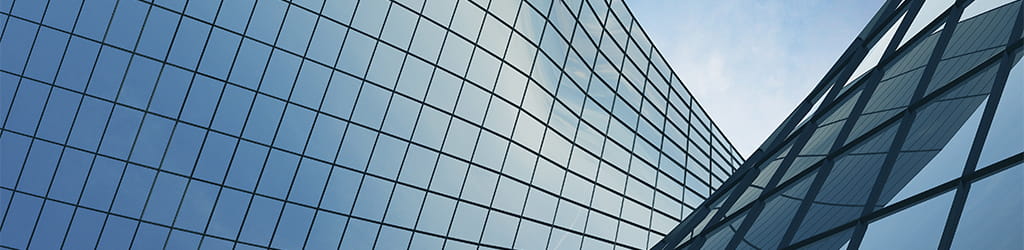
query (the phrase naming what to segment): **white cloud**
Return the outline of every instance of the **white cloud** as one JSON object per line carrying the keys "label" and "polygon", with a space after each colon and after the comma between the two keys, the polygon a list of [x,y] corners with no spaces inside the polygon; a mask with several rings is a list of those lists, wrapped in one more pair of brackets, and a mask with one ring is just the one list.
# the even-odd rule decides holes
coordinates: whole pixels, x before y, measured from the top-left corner
{"label": "white cloud", "polygon": [[881,0],[864,1],[858,0],[824,1],[819,3],[766,0],[707,1],[626,0],[632,12],[672,67],[726,135],[743,155],[748,155],[765,139],[808,93],[860,31],[881,4]]}

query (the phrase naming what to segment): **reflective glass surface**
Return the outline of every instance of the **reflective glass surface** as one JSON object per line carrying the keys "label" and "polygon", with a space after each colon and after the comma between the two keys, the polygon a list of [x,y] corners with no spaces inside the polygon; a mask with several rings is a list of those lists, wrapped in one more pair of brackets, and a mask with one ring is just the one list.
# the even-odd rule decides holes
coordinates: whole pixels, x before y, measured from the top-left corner
{"label": "reflective glass surface", "polygon": [[0,245],[16,248],[98,247],[103,248],[424,248],[649,248],[714,191],[744,161],[666,63],[622,1],[468,0],[282,0],[181,1],[147,0],[48,1],[20,0],[0,2],[0,85],[0,147],[0,200],[4,201]]}

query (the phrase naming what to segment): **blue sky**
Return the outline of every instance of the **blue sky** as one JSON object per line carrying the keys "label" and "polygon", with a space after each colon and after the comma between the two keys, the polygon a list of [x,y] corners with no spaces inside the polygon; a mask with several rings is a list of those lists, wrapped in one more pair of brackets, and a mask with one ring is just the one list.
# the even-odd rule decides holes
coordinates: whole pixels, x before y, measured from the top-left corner
{"label": "blue sky", "polygon": [[777,0],[739,0],[719,1],[625,0],[637,19],[671,66],[741,153],[746,157],[759,145],[797,105],[838,58],[884,1],[872,0],[785,1]]}

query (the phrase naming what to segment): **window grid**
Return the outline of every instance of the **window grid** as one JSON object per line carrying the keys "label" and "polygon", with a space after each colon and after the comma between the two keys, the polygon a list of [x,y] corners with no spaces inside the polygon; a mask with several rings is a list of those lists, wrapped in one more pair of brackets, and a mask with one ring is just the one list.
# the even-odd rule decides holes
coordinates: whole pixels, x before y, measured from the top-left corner
{"label": "window grid", "polygon": [[[228,175],[231,171],[239,149],[242,143],[257,145],[266,149],[266,155],[262,156],[263,161],[259,176],[262,176],[264,171],[266,171],[270,160],[275,151],[294,156],[299,156],[299,162],[305,162],[309,160],[329,165],[337,165],[341,169],[362,173],[364,183],[366,178],[379,178],[384,180],[397,180],[397,177],[395,179],[367,172],[370,171],[361,169],[366,166],[346,166],[337,164],[338,160],[342,157],[340,152],[334,156],[335,159],[330,162],[319,158],[306,158],[307,150],[310,146],[309,142],[315,133],[311,127],[305,134],[306,139],[301,139],[303,145],[297,149],[284,148],[285,139],[278,139],[281,134],[283,128],[274,128],[274,130],[269,138],[269,143],[255,138],[248,138],[246,135],[252,113],[258,101],[263,99],[281,103],[280,105],[284,105],[276,116],[277,124],[283,126],[286,118],[292,110],[305,113],[312,111],[313,124],[318,124],[320,118],[336,120],[345,123],[341,137],[347,137],[351,131],[349,128],[368,129],[374,134],[374,146],[369,150],[367,161],[372,161],[375,157],[378,143],[384,138],[396,139],[404,145],[406,154],[414,144],[416,146],[445,157],[449,157],[461,162],[461,164],[468,164],[471,168],[488,168],[468,159],[475,159],[475,153],[479,149],[477,146],[472,148],[469,156],[453,154],[446,151],[447,145],[447,136],[443,136],[441,145],[436,148],[418,142],[409,137],[409,138],[383,131],[383,121],[386,121],[392,104],[398,97],[410,99],[420,107],[420,110],[424,110],[424,107],[431,108],[448,119],[446,132],[454,127],[456,121],[478,128],[479,130],[475,143],[481,143],[483,131],[491,133],[491,135],[497,135],[502,140],[502,143],[507,143],[509,147],[514,146],[528,150],[528,152],[538,158],[537,161],[543,160],[546,164],[553,164],[562,171],[566,171],[567,175],[563,175],[561,183],[564,183],[568,177],[580,178],[589,184],[586,185],[593,185],[592,190],[597,190],[599,185],[602,189],[619,195],[632,192],[635,186],[648,190],[650,198],[640,198],[627,196],[622,199],[623,202],[629,202],[643,207],[645,210],[654,208],[654,198],[659,196],[665,196],[674,202],[680,203],[684,209],[692,209],[689,204],[682,204],[682,196],[669,195],[676,192],[664,190],[666,189],[657,183],[657,178],[652,177],[645,179],[638,176],[632,171],[634,158],[638,164],[637,166],[643,166],[642,168],[653,168],[655,176],[666,176],[669,180],[673,180],[676,189],[679,187],[689,189],[689,187],[684,186],[682,177],[678,178],[658,168],[653,167],[663,164],[660,158],[669,157],[667,159],[674,163],[675,166],[699,166],[700,167],[713,165],[723,166],[722,164],[711,164],[710,161],[721,159],[705,157],[709,162],[696,163],[698,165],[689,165],[680,162],[692,162],[684,159],[675,159],[663,153],[652,156],[652,159],[635,153],[629,153],[625,157],[627,166],[618,166],[602,157],[603,153],[592,151],[576,141],[580,132],[577,130],[574,135],[566,135],[547,123],[552,121],[554,112],[556,106],[545,107],[549,110],[546,112],[552,116],[543,115],[543,116],[529,112],[517,103],[506,100],[500,93],[492,92],[488,88],[477,85],[480,84],[463,77],[464,74],[455,74],[445,66],[441,66],[440,62],[430,62],[407,48],[399,48],[379,37],[385,29],[379,29],[376,35],[370,35],[358,28],[349,25],[352,21],[341,23],[319,13],[320,11],[313,11],[313,9],[299,3],[287,2],[285,10],[282,13],[280,23],[277,23],[280,32],[275,33],[275,38],[273,42],[267,42],[249,35],[250,24],[258,8],[260,8],[259,3],[253,3],[249,12],[244,30],[241,33],[214,23],[213,19],[219,23],[220,15],[222,12],[223,4],[218,2],[218,6],[212,12],[212,19],[196,16],[203,12],[199,7],[193,8],[190,2],[180,6],[180,10],[176,8],[146,2],[143,2],[144,8],[147,8],[142,20],[149,20],[154,10],[164,11],[176,16],[176,22],[178,23],[173,34],[171,35],[171,40],[161,58],[156,58],[152,56],[138,52],[140,44],[142,44],[146,25],[140,25],[138,34],[135,34],[132,49],[124,49],[123,46],[115,45],[106,41],[111,29],[117,30],[112,24],[115,18],[129,10],[116,11],[121,8],[115,9],[113,12],[113,17],[107,21],[108,24],[105,27],[107,32],[103,32],[103,38],[97,39],[75,33],[66,32],[61,28],[47,25],[30,18],[19,16],[21,12],[13,12],[16,8],[9,8],[9,11],[1,14],[7,15],[7,19],[27,23],[36,26],[36,33],[40,33],[38,30],[47,29],[47,31],[54,31],[68,35],[68,40],[64,46],[66,50],[71,50],[70,44],[72,40],[82,40],[100,46],[92,66],[94,73],[100,62],[103,51],[114,51],[118,53],[127,52],[127,63],[123,70],[131,71],[135,61],[154,61],[162,64],[157,74],[157,79],[161,79],[167,69],[172,71],[183,71],[189,75],[189,85],[185,88],[183,96],[181,97],[177,112],[169,115],[153,111],[159,87],[157,81],[151,90],[145,107],[139,107],[121,100],[123,87],[128,86],[127,74],[123,74],[118,82],[118,89],[114,91],[114,97],[106,97],[96,93],[91,93],[90,83],[94,81],[87,82],[86,87],[80,90],[63,86],[55,80],[38,79],[26,75],[24,66],[20,73],[10,71],[7,69],[1,69],[6,74],[19,77],[18,84],[13,93],[20,93],[18,89],[22,86],[21,82],[25,80],[32,80],[49,89],[47,96],[50,96],[55,90],[66,91],[79,96],[79,106],[76,109],[76,114],[71,124],[77,124],[74,120],[77,119],[77,113],[83,109],[82,103],[85,102],[87,96],[91,101],[99,101],[105,105],[110,105],[110,112],[117,114],[115,111],[122,110],[138,116],[138,124],[134,124],[135,136],[131,138],[131,145],[128,146],[127,156],[119,156],[101,152],[106,151],[104,145],[117,145],[112,143],[104,143],[108,133],[103,131],[94,149],[78,147],[71,145],[72,141],[65,139],[66,142],[46,141],[70,148],[103,156],[105,160],[116,159],[122,165],[119,179],[124,180],[128,169],[134,169],[128,166],[140,166],[155,172],[150,187],[157,185],[159,174],[168,174],[186,178],[184,187],[177,204],[178,207],[170,225],[164,227],[174,228],[175,230],[167,230],[167,238],[173,238],[175,230],[206,236],[213,220],[213,214],[217,209],[216,201],[209,210],[211,211],[206,215],[206,223],[203,225],[202,231],[184,231],[180,227],[174,226],[180,220],[177,218],[185,205],[186,196],[188,195],[190,190],[193,190],[193,180],[195,180],[195,185],[214,185],[217,189],[216,197],[213,199],[218,201],[225,188],[251,195],[249,199],[248,210],[251,210],[253,202],[256,197],[273,200],[280,203],[276,219],[277,221],[271,234],[276,235],[283,218],[290,206],[302,207],[306,209],[313,209],[318,211],[327,211],[327,210],[321,210],[314,207],[291,201],[292,192],[285,190],[284,199],[267,194],[257,193],[263,178],[259,177],[251,191],[226,185]],[[377,49],[383,43],[387,49],[397,48],[399,52],[405,54],[402,57],[403,62],[400,67],[403,67],[407,61],[417,59],[425,62],[431,67],[435,75],[439,72],[455,76],[460,81],[471,83],[470,86],[482,88],[489,96],[493,96],[490,99],[499,98],[504,104],[513,104],[518,114],[520,110],[525,112],[528,117],[523,117],[533,122],[541,121],[541,128],[544,134],[540,140],[542,143],[538,149],[532,149],[531,147],[519,142],[513,136],[516,132],[506,136],[455,113],[456,111],[435,106],[436,105],[404,93],[397,93],[397,89],[393,89],[385,85],[394,83],[374,82],[366,79],[370,76],[365,76],[371,69],[374,60],[378,57],[375,49],[370,52],[369,61],[370,66],[363,73],[354,76],[350,71],[338,70],[338,62],[342,60],[335,60],[333,67],[307,58],[313,38],[306,41],[304,52],[301,54],[285,48],[278,48],[278,42],[283,35],[283,29],[291,19],[287,18],[293,13],[313,13],[316,19],[313,24],[314,27],[319,27],[320,20],[326,20],[338,25],[347,29],[345,32],[345,41],[351,33],[369,37]],[[644,145],[648,147],[660,148],[667,136],[664,135],[664,123],[671,124],[679,130],[685,131],[690,129],[681,129],[670,119],[654,120],[647,116],[648,105],[655,105],[655,111],[652,115],[663,116],[668,113],[649,98],[646,80],[642,86],[635,84],[636,80],[630,72],[636,72],[639,73],[638,77],[648,77],[648,71],[654,68],[651,60],[647,60],[646,70],[641,70],[635,59],[626,54],[631,54],[631,50],[627,49],[637,43],[637,39],[631,36],[617,37],[616,34],[622,35],[622,33],[615,33],[620,31],[628,34],[635,25],[632,24],[636,22],[628,19],[626,22],[620,19],[616,19],[617,24],[609,24],[608,14],[618,16],[615,12],[616,6],[621,6],[621,2],[612,4],[613,6],[598,6],[597,8],[595,5],[601,5],[597,3],[583,2],[587,4],[577,3],[579,9],[570,12],[572,18],[579,19],[576,13],[581,13],[580,11],[586,11],[586,8],[589,8],[589,12],[586,13],[598,17],[598,22],[615,26],[618,31],[607,31],[602,28],[602,30],[592,33],[587,29],[581,29],[584,26],[574,23],[573,34],[578,30],[600,35],[600,36],[583,35],[595,46],[595,48],[605,46],[607,44],[616,48],[619,54],[615,56],[622,56],[622,61],[613,67],[615,74],[619,75],[613,82],[605,82],[603,79],[597,79],[601,85],[613,90],[614,102],[603,104],[591,96],[585,96],[583,103],[585,107],[587,102],[597,102],[600,111],[612,116],[605,116],[626,127],[625,128],[629,133],[633,133],[633,137],[629,139],[630,143],[621,142],[613,139],[609,145],[607,140],[601,142],[602,152],[607,145],[613,146],[616,150],[637,149],[638,145]],[[357,93],[362,93],[364,88],[384,88],[386,95],[390,97],[387,104],[384,107],[384,115],[381,117],[381,125],[365,124],[364,121],[358,121],[358,117],[354,114],[360,106],[361,98],[353,102],[349,114],[353,114],[351,118],[322,112],[328,91],[324,91],[323,97],[320,98],[320,107],[313,108],[308,104],[298,103],[291,98],[296,94],[296,85],[305,68],[302,65],[305,65],[309,59],[309,63],[334,70],[334,73],[343,73],[340,77],[346,77],[362,82]],[[136,147],[140,140],[144,126],[150,119],[173,121],[164,149],[172,147],[174,138],[182,138],[179,135],[179,128],[198,128],[202,137],[199,141],[195,159],[191,160],[194,165],[185,173],[181,173],[131,160],[123,160],[124,159],[132,159],[136,151]],[[264,64],[263,68],[269,70],[273,59],[278,57],[278,55],[300,57],[298,69],[290,79],[296,84],[290,85],[284,97],[276,95],[263,88],[263,81],[268,79],[269,71],[261,73],[261,79],[255,87],[247,86],[230,80],[236,67],[236,61],[242,53],[243,46],[249,41],[269,48],[270,52],[268,56],[269,59]],[[201,45],[202,49],[199,49],[199,55],[196,56],[196,61],[188,64],[179,64],[180,62],[171,62],[172,60],[182,60],[182,59],[174,59],[177,48],[174,42],[179,39],[179,30],[183,27],[182,22],[196,23],[204,28],[206,35],[210,39],[215,32],[225,32],[236,37],[236,50],[233,52],[235,54],[230,67],[227,70],[226,77],[212,75],[212,73],[200,72],[195,70],[201,69],[206,58],[205,48],[212,44],[212,41],[206,41]],[[214,88],[219,88],[220,93],[216,95],[216,100],[212,105],[214,110],[220,111],[222,105],[228,101],[225,96],[228,89],[241,89],[247,95],[253,96],[247,107],[249,111],[243,123],[247,125],[241,127],[238,133],[214,128],[217,119],[215,113],[204,121],[186,121],[183,118],[187,114],[185,106],[193,102],[201,102],[201,98],[195,94],[193,87],[199,87],[209,83],[200,81],[201,79],[215,80],[215,84],[220,84]],[[234,143],[231,158],[228,161],[225,171],[225,175],[219,182],[212,182],[198,177],[197,175],[198,165],[205,154],[207,148],[206,143],[216,137],[226,138]],[[595,182],[602,169],[598,168],[593,177],[581,173],[578,170],[572,170],[561,164],[567,164],[575,159],[575,151],[581,150],[586,153],[585,158],[600,159],[599,164],[604,165],[609,164],[615,169],[618,175],[624,175],[627,178],[624,188],[616,188],[608,185]],[[543,152],[545,147],[552,147],[548,146],[547,132],[549,129],[558,136],[552,137],[567,143],[572,147],[570,154],[564,161],[552,159]],[[410,11],[416,15],[417,20],[429,20],[432,25],[440,26],[446,33],[453,33],[457,39],[474,41],[479,39],[468,39],[461,34],[448,28],[451,25],[441,25],[430,18],[422,19],[427,16],[422,13],[398,2],[387,2],[388,8],[395,9],[397,7]],[[488,7],[483,7],[479,3],[462,1],[457,4],[459,8],[468,7],[483,10],[484,17],[481,22],[486,22],[488,18],[494,18],[505,27],[517,27],[508,23],[516,23],[501,18],[496,14],[488,10],[493,3],[486,4]],[[543,221],[541,221],[501,210],[493,210],[501,213],[522,219],[529,220],[534,223],[539,223],[550,227],[575,234],[586,235],[586,238],[592,240],[591,234]],[[457,204],[466,203],[477,207],[489,208],[488,204],[479,204],[474,202],[462,200],[461,196],[452,196],[423,187],[402,183],[405,186],[458,201]],[[612,123],[605,122],[604,129],[597,129],[595,125],[583,118],[582,111],[575,111],[575,109],[569,108],[573,119],[583,120],[582,122],[598,133],[597,135],[607,138],[611,135],[606,133]],[[43,118],[43,114],[46,113],[45,107],[50,105],[43,105],[43,111],[40,111],[40,115],[36,123],[36,129],[30,135],[7,127],[5,123],[3,134],[36,137],[37,132]],[[541,41],[544,41],[543,34],[537,42],[527,38],[526,41],[534,49],[534,60],[538,60],[540,55],[547,57],[547,60],[556,61],[551,58],[548,51],[541,49]],[[554,99],[563,108],[570,106],[563,100],[557,97],[556,93],[560,86],[561,79],[555,85],[554,90],[541,86],[539,89],[543,96]],[[510,70],[516,74],[527,76],[529,78],[528,82],[534,82],[533,85],[540,86],[533,75],[535,65],[531,64],[530,69],[521,69],[514,64],[502,64],[512,66]],[[634,228],[646,228],[653,222],[655,212],[650,214],[645,221],[641,222],[622,220],[619,223]],[[655,132],[663,134],[657,138],[649,138],[641,134],[640,140],[637,139],[636,133],[640,132],[640,124],[653,127]],[[521,180],[500,170],[487,170],[490,173],[499,176],[498,178],[510,178],[520,184],[532,187],[531,180]],[[562,74],[560,78],[568,79],[568,88],[590,89],[581,86],[589,86],[589,83],[587,85],[582,85],[564,73],[564,69],[561,68],[561,64],[555,63],[555,66],[559,67],[559,74]],[[296,166],[291,175],[288,190],[293,190],[302,164]],[[639,95],[639,104],[632,104],[629,100],[618,91],[625,91]],[[588,207],[592,204],[580,203],[572,199],[556,199],[556,200],[564,200],[556,205],[560,207],[562,203],[572,204],[573,206]],[[656,208],[658,214],[662,217],[678,218],[678,216],[682,216],[684,212],[680,211],[680,214],[666,212]],[[620,214],[610,214],[601,210],[593,210],[595,212],[612,218],[619,218],[624,215],[625,211],[622,211]],[[403,228],[389,224],[382,224],[371,219],[337,213],[346,217],[361,218],[362,220],[397,228]],[[616,112],[611,111],[624,109],[629,114],[629,120],[623,120]],[[520,7],[519,10],[526,9],[538,12],[535,3],[528,3]],[[602,60],[613,60],[606,52],[596,52],[595,58],[603,58]],[[106,131],[114,121],[114,117],[105,118],[103,130]],[[559,192],[552,192],[542,188],[538,192],[561,198]],[[156,166],[163,166],[169,155],[166,150]],[[504,61],[506,60],[506,56],[497,56],[493,52],[485,50],[483,53]],[[355,20],[356,15],[359,15],[359,7],[353,6],[352,14],[348,20]],[[575,48],[567,48],[577,54],[567,53],[567,57],[581,57],[581,54]],[[690,158],[687,149],[691,148],[678,145],[673,138],[667,138],[679,147],[684,149],[684,155]],[[349,210],[354,210],[357,204],[355,202],[359,202],[359,188],[356,192],[356,196]],[[116,200],[119,193],[116,191],[121,189],[120,186],[123,181],[119,181],[117,187],[115,187],[113,196],[111,200]],[[466,241],[447,236],[435,235],[446,239],[453,239],[463,243],[477,244],[471,241]],[[575,41],[576,39],[565,39],[563,32],[557,29],[555,34],[559,34],[557,37],[561,37],[563,41]],[[662,92],[665,91],[655,86],[654,90],[663,100],[667,100]],[[529,37],[516,28],[512,28],[513,35],[518,35],[522,37]],[[702,178],[722,178],[713,174],[710,176],[701,178],[700,180],[703,183],[699,185],[709,185],[707,181]],[[311,236],[314,226],[311,222],[306,234],[307,239]],[[132,3],[139,4],[138,2],[119,1],[113,5],[121,6],[122,4],[128,5]],[[678,84],[669,84],[669,90],[677,96],[680,95],[673,86]],[[152,189],[147,195],[147,200],[143,206],[148,206],[150,198],[154,196]],[[328,89],[330,88],[334,74],[330,74],[327,86],[323,88]],[[704,142],[713,142],[717,144],[719,142],[709,135]],[[604,243],[625,244],[620,242],[611,242],[609,239],[597,239]],[[667,106],[678,112],[679,108],[670,101]],[[473,50],[469,51],[472,59],[479,45],[474,45]],[[133,234],[138,235],[141,225],[137,225],[133,230]],[[620,69],[629,57],[629,65],[633,65],[624,69]],[[87,3],[82,3],[77,12],[82,13]],[[12,191],[12,198],[15,192],[23,192],[17,188],[6,189]],[[272,246],[277,238],[271,238],[266,244]],[[326,193],[326,185],[318,203],[322,203],[322,200]],[[249,220],[243,217],[241,229],[245,228],[245,224]],[[588,201],[592,203],[596,192],[591,191],[591,197]],[[380,27],[387,27],[387,20],[382,20]],[[435,84],[431,84],[427,87],[426,93],[429,93]],[[683,116],[688,124],[690,111],[686,111],[687,115]],[[235,239],[241,238],[243,230],[239,230]],[[598,15],[598,7],[605,9],[602,15]],[[716,150],[704,149],[711,154],[719,153]],[[656,232],[652,236],[657,238],[664,232]],[[544,27],[549,26],[555,28],[544,19]],[[419,125],[420,116],[416,117],[414,123]],[[612,39],[612,43],[603,42],[608,35],[608,39]],[[460,89],[471,88],[464,84],[460,85]],[[645,247],[645,246],[619,245],[625,247]],[[595,69],[590,65],[585,66],[592,72]],[[533,87],[528,83],[524,86],[527,90]],[[394,190],[398,182],[394,182],[390,184]],[[320,212],[313,212],[313,221]],[[403,171],[401,169],[405,164],[399,165],[399,174]],[[469,171],[461,178],[468,179]],[[519,130],[520,126],[514,126],[513,131]],[[508,157],[508,150],[504,150],[505,158]],[[114,204],[112,203],[105,209],[110,210]],[[554,236],[555,231],[551,231],[549,238]],[[503,69],[498,70],[498,80]],[[456,96],[458,98],[462,95],[462,89]],[[134,244],[134,236],[128,244]],[[512,53],[506,48],[505,55]],[[420,230],[405,230],[423,233]],[[415,36],[409,38],[411,41],[415,41]],[[67,138],[74,137],[68,132]],[[341,48],[342,52],[338,55],[340,57],[345,51]],[[690,171],[689,169],[684,169],[683,172],[686,173]],[[490,215],[486,215],[484,220],[488,220]],[[549,33],[546,30],[551,28],[545,28],[543,33]],[[309,39],[314,35],[312,32],[309,34]],[[59,76],[60,70],[53,74]],[[511,46],[509,42],[506,42],[506,47]],[[624,81],[626,85],[621,85],[619,82]],[[43,13],[47,13],[46,7],[44,7]],[[515,36],[509,36],[510,42]],[[26,56],[26,62],[32,55]],[[635,125],[631,119],[637,119]],[[334,171],[335,167],[330,167],[330,171]],[[477,241],[483,241],[483,235]],[[49,103],[49,98],[44,101],[44,103]],[[414,127],[412,134],[415,135],[416,131]],[[54,170],[53,176],[57,175],[57,171]],[[87,174],[86,180],[92,179]],[[529,201],[524,199],[524,206]],[[617,234],[622,233],[622,230],[617,230]],[[12,5],[23,6],[12,2]],[[344,151],[344,140],[341,143]],[[347,30],[355,30],[356,32],[348,32]],[[38,139],[31,140],[30,143],[33,143]],[[185,12],[193,12],[192,14],[185,14]],[[95,163],[90,164],[90,170]],[[121,216],[125,218],[131,218],[130,216]],[[78,206],[77,203],[68,205]],[[64,67],[59,65],[57,68],[59,69]],[[688,106],[683,107],[687,109],[689,104],[683,103]],[[592,77],[589,82],[595,81]],[[354,123],[358,126],[349,126]],[[415,238],[413,233],[409,236]],[[226,240],[225,238],[217,238],[221,240]],[[206,242],[205,239],[198,244]],[[9,21],[4,23],[9,26]],[[396,78],[401,78],[401,73]],[[618,102],[627,106],[623,107]],[[14,187],[18,187],[17,183],[14,184]],[[165,242],[166,247],[170,242]],[[44,6],[50,6],[47,2]],[[525,98],[525,95],[521,95],[521,98]],[[5,118],[5,122],[11,119]],[[654,125],[660,122],[662,125]],[[435,163],[435,167],[441,163]],[[100,232],[101,238],[104,232]],[[93,157],[94,163],[97,158]],[[45,16],[38,18],[42,20]],[[451,223],[456,219],[453,217]],[[516,16],[523,16],[516,13]],[[688,98],[681,98],[689,101]],[[13,109],[13,102],[10,109]],[[465,182],[462,189],[465,189]],[[390,197],[387,202],[390,204]],[[318,9],[323,9],[322,5]],[[75,26],[71,30],[76,30]],[[625,43],[621,39],[625,38]],[[68,56],[66,51],[64,56]],[[12,112],[8,111],[8,116]],[[716,126],[711,126],[717,130]],[[110,131],[113,136],[114,131]],[[26,169],[23,167],[19,171]],[[84,189],[80,193],[85,193]],[[379,225],[378,230],[382,230]],[[17,3],[26,3],[23,1]],[[74,22],[77,25],[79,21]],[[124,39],[119,37],[115,39]],[[643,118],[643,124],[640,118]],[[582,126],[578,124],[575,127]],[[70,130],[75,131],[73,127]],[[572,35],[568,37],[576,37]],[[484,106],[492,106],[489,104]],[[572,175],[568,175],[571,171]],[[357,5],[362,6],[362,3]],[[389,16],[387,13],[384,16]],[[479,31],[477,36],[480,36]],[[644,103],[644,100],[649,103]],[[516,120],[518,121],[519,114]],[[729,154],[734,155],[734,152]],[[81,194],[78,196],[81,199]],[[398,70],[401,72],[405,70]],[[640,184],[637,186],[633,184]],[[115,213],[108,213],[118,215]],[[61,160],[58,158],[59,163]],[[587,216],[589,217],[590,211]],[[685,86],[683,90],[685,92]],[[107,220],[103,222],[105,224]]]}

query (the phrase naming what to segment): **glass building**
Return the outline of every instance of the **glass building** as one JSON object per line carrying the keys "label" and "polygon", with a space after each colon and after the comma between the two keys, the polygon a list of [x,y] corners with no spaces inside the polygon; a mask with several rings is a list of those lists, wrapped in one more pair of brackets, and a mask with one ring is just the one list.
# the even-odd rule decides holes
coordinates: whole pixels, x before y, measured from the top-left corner
{"label": "glass building", "polygon": [[1024,66],[1020,65],[1024,11],[1021,1],[993,0],[892,0],[888,0],[808,97],[724,185],[652,249],[1024,249]]}
{"label": "glass building", "polygon": [[654,245],[724,182],[743,160],[665,62],[621,0],[393,0],[143,0],[0,0],[0,124],[0,218],[0,246],[22,249],[91,248],[230,248],[456,249],[481,248],[644,249]]}

